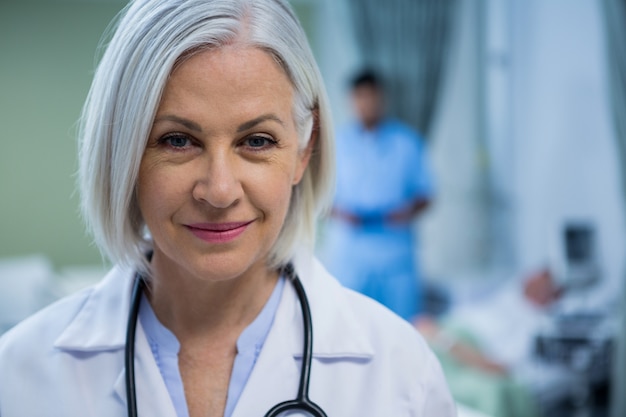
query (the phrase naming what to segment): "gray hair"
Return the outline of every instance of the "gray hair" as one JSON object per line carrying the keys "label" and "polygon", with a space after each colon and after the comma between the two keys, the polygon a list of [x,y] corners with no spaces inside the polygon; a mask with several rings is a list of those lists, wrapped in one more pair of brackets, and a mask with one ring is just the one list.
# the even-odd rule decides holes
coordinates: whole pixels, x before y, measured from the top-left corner
{"label": "gray hair", "polygon": [[313,245],[318,214],[329,206],[334,176],[334,146],[329,106],[322,79],[304,33],[290,6],[282,0],[134,0],[123,10],[99,64],[82,113],[79,132],[79,185],[83,216],[99,248],[111,261],[147,271],[146,253],[153,247],[136,200],[135,190],[140,163],[159,103],[170,73],[187,56],[196,51],[240,42],[261,49],[272,55],[288,76],[294,88],[294,117],[298,132],[300,149],[304,149],[312,136],[315,141],[310,162],[300,183],[294,187],[287,217],[276,242],[270,253],[270,267],[277,267],[287,263],[300,243]]}

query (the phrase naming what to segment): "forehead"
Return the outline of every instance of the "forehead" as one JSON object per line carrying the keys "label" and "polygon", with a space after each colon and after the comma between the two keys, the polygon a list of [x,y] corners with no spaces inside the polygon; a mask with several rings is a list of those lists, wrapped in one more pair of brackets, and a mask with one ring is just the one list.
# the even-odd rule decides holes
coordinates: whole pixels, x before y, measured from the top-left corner
{"label": "forehead", "polygon": [[198,50],[183,58],[170,75],[166,88],[178,85],[182,82],[199,84],[219,84],[214,81],[229,82],[223,86],[244,87],[251,83],[257,84],[261,87],[269,86],[284,87],[287,83],[291,88],[291,83],[286,73],[275,58],[268,52],[257,47],[235,44],[212,49]]}
{"label": "forehead", "polygon": [[198,51],[187,57],[176,67],[168,79],[158,112],[162,111],[173,106],[179,109],[196,110],[207,108],[226,110],[236,107],[243,113],[250,107],[268,106],[274,108],[287,105],[291,108],[294,94],[293,87],[285,71],[270,53],[256,47],[241,45],[230,45],[215,49],[210,49]]}

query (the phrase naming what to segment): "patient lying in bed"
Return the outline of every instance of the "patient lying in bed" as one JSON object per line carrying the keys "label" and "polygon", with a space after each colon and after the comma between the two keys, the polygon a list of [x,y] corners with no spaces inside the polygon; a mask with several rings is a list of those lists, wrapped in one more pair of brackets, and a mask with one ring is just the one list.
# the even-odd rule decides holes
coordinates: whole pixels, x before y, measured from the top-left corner
{"label": "patient lying in bed", "polygon": [[457,400],[495,417],[528,417],[540,415],[535,392],[543,390],[538,384],[538,380],[547,383],[558,376],[548,374],[537,376],[541,369],[534,369],[532,356],[534,337],[547,315],[547,311],[562,294],[562,290],[557,287],[549,270],[543,269],[531,274],[523,280],[507,283],[491,296],[476,305],[464,305],[457,307],[443,319],[437,320],[427,317],[417,319],[415,325],[431,345],[441,361],[453,394]]}

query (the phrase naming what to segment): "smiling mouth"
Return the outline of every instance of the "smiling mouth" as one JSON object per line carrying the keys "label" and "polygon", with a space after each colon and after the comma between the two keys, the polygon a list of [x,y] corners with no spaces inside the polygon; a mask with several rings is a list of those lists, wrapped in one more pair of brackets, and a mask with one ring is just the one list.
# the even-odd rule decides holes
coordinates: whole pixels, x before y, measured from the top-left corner
{"label": "smiling mouth", "polygon": [[247,230],[248,226],[254,222],[252,220],[247,222],[210,223],[199,223],[186,225],[186,226],[190,232],[203,241],[211,243],[224,243],[229,242],[235,239]]}

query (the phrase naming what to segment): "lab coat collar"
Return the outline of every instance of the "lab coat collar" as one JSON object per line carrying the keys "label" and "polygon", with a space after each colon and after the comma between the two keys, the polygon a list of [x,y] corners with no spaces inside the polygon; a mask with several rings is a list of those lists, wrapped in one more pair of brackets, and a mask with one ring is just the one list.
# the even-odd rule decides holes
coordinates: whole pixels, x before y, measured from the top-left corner
{"label": "lab coat collar", "polygon": [[[362,318],[352,309],[352,305],[347,298],[347,290],[341,286],[337,280],[329,274],[317,259],[305,251],[301,251],[296,256],[294,260],[295,269],[304,287],[310,304],[313,324],[313,351],[314,357],[320,357],[339,358],[343,356],[353,358],[369,359],[373,356],[374,348],[366,336],[368,333],[361,328]],[[290,300],[292,313],[288,316],[292,318],[292,325],[299,329],[299,335],[294,335],[292,346],[296,358],[302,355],[302,317],[299,303],[293,286],[288,286],[290,290]]]}
{"label": "lab coat collar", "polygon": [[[345,294],[340,285],[323,267],[314,257],[305,251],[301,251],[294,257],[294,265],[304,287],[311,306],[314,331],[313,344],[314,355],[320,357],[337,357],[343,355],[366,358],[373,354],[373,348],[359,327],[360,319],[345,300]],[[55,347],[69,350],[92,351],[120,349],[124,347],[132,284],[134,274],[131,270],[115,267],[100,283],[93,288],[76,316],[55,343]],[[292,285],[286,285],[279,310],[289,310],[277,313],[275,325],[282,320],[288,320],[283,326],[299,330],[287,333],[292,335],[290,344],[293,354],[297,357],[301,355],[302,333],[302,320],[299,303]]]}
{"label": "lab coat collar", "polygon": [[[284,289],[274,322],[257,362],[232,417],[255,415],[266,405],[268,409],[277,403],[295,397],[300,377],[303,342],[302,316],[299,301],[292,285],[286,285]],[[313,323],[313,357],[320,359],[351,359],[368,360],[373,357],[374,351],[372,344],[360,327],[360,319],[346,298],[346,291],[340,285],[309,252],[304,251],[295,256],[294,264],[310,303]],[[134,272],[116,266],[90,293],[74,319],[56,341],[55,345],[58,349],[90,352],[124,349],[127,320],[130,305],[131,289]],[[139,323],[137,327],[135,364],[137,379],[143,382],[137,385],[137,398],[142,414],[156,416],[171,416],[175,415],[167,390],[154,361],[143,329]],[[114,388],[122,402],[126,402],[124,371],[122,367]],[[312,375],[316,374],[314,361]]]}
{"label": "lab coat collar", "polygon": [[[136,273],[116,266],[103,280],[92,289],[75,318],[55,342],[55,347],[63,350],[89,352],[123,350],[125,346],[127,319],[130,308],[133,278]],[[135,368],[136,381],[142,381],[136,385],[136,392],[139,414],[157,417],[176,416],[175,411],[163,379],[155,362],[145,332],[139,322],[136,329]],[[122,365],[112,389],[126,408],[126,396],[125,369]]]}
{"label": "lab coat collar", "polygon": [[[55,347],[62,350],[77,352],[123,351],[126,341],[126,328],[130,306],[134,271],[115,266],[101,282],[91,289],[79,311],[64,331],[55,342]],[[142,382],[136,385],[137,406],[141,414],[157,417],[173,416],[177,415],[162,377],[152,355],[145,332],[139,323],[136,330],[135,353],[135,370],[136,380]],[[124,367],[122,364],[112,389],[126,408],[126,384]]]}
{"label": "lab coat collar", "polygon": [[90,291],[76,316],[55,342],[55,347],[63,350],[88,351],[97,351],[122,349],[125,344],[126,330],[134,272],[120,267],[115,267]]}

